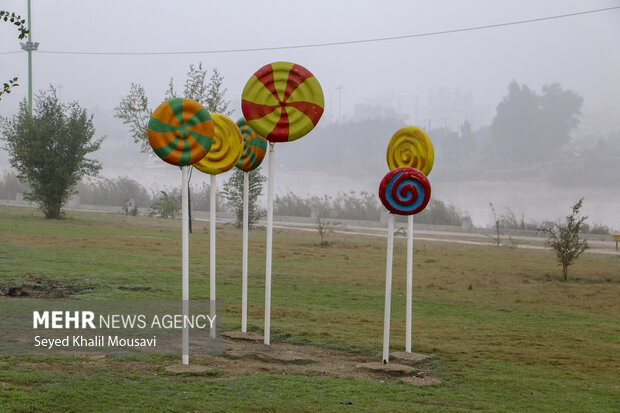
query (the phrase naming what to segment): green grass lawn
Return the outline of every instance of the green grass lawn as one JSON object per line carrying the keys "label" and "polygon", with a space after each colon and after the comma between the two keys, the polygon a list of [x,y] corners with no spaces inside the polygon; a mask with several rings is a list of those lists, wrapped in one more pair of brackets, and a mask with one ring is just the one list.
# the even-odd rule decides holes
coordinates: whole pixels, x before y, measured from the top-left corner
{"label": "green grass lawn", "polygon": [[[561,271],[551,251],[545,251],[416,242],[414,260],[413,351],[437,355],[433,375],[443,381],[439,386],[417,387],[397,381],[382,382],[315,375],[275,374],[187,376],[166,375],[162,368],[178,359],[162,356],[129,356],[133,368],[127,369],[128,356],[109,356],[103,364],[78,357],[0,357],[0,411],[148,411],[159,410],[188,411],[515,411],[618,411],[620,404],[620,256],[582,255],[569,270],[569,281],[561,282]],[[153,218],[71,212],[66,220],[50,221],[33,209],[0,207],[0,284],[19,284],[28,273],[88,287],[80,297],[119,299],[181,299],[180,222]],[[378,238],[337,234],[328,235],[329,247],[320,249],[318,233],[284,230],[274,230],[272,313],[272,338],[349,350],[379,361],[382,343],[386,240]],[[224,224],[217,232],[217,295],[224,311],[225,329],[240,328],[241,267],[241,231]],[[263,332],[265,231],[257,230],[250,233],[249,306],[249,330]],[[190,298],[209,299],[209,250],[208,223],[195,223],[190,239]],[[392,308],[392,351],[404,350],[405,290],[405,240],[396,240]]]}

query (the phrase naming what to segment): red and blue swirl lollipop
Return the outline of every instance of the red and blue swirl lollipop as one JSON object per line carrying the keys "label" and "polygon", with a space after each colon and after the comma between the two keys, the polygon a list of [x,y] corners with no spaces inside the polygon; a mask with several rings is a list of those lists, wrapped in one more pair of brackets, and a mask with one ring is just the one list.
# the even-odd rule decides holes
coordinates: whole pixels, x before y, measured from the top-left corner
{"label": "red and blue swirl lollipop", "polygon": [[412,167],[401,167],[392,170],[385,175],[380,184],[379,191],[379,196],[383,204],[390,212],[400,215],[413,215],[422,211],[427,205],[430,199],[431,193],[431,189],[430,184],[426,176],[419,170]]}

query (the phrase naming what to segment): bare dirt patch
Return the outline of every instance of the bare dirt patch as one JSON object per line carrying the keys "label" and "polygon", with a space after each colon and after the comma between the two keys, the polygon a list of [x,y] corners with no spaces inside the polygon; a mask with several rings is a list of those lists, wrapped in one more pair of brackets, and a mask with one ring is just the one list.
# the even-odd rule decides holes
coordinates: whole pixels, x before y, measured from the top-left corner
{"label": "bare dirt patch", "polygon": [[55,299],[62,298],[79,293],[89,288],[82,285],[67,283],[51,279],[45,276],[39,276],[32,274],[26,274],[24,277],[24,282],[11,285],[0,285],[0,297],[13,297],[34,298]]}
{"label": "bare dirt patch", "polygon": [[198,365],[194,364],[190,365],[174,364],[176,365],[170,365],[165,368],[166,371],[172,373],[203,373],[208,371],[210,369],[206,366]]}
{"label": "bare dirt patch", "polygon": [[245,333],[238,331],[231,331],[222,333],[222,336],[226,338],[238,340],[244,340],[256,342],[263,342],[264,338],[262,335],[256,333],[250,332],[245,332]]}
{"label": "bare dirt patch", "polygon": [[150,361],[111,355],[90,355],[78,358],[63,358],[51,360],[26,361],[18,363],[44,371],[50,371],[67,374],[99,375],[102,368],[117,371],[120,380],[134,375],[147,376],[165,375],[202,380],[237,377],[262,373],[281,375],[322,376],[359,379],[377,381],[400,381],[417,386],[434,385],[442,382],[433,377],[437,362],[433,357],[411,365],[406,369],[380,369],[376,370],[357,368],[359,364],[374,362],[381,363],[376,358],[344,351],[306,345],[297,345],[279,342],[273,342],[268,346],[245,340],[222,339],[223,351],[221,355],[195,355],[190,353],[190,364],[186,366],[182,365],[180,356],[157,361]]}
{"label": "bare dirt patch", "polygon": [[269,346],[245,340],[222,339],[224,351],[222,355],[195,356],[190,355],[190,364],[194,363],[212,368],[218,368],[221,372],[220,377],[234,377],[257,373],[292,374],[311,376],[317,375],[383,381],[402,380],[407,383],[415,385],[428,385],[441,382],[431,377],[436,360],[430,357],[419,360],[403,369],[381,369],[377,370],[357,368],[358,365],[375,361],[379,361],[367,356],[344,351],[306,345],[297,345],[279,342],[272,342]]}

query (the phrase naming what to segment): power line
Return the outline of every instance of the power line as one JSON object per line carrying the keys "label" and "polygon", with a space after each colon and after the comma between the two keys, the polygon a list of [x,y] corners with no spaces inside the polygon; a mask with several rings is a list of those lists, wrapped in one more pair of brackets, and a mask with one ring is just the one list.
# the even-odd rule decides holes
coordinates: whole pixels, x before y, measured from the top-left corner
{"label": "power line", "polygon": [[[620,9],[620,6],[613,7],[605,8],[552,16],[495,24],[439,31],[406,35],[347,41],[319,43],[287,46],[280,46],[256,48],[231,49],[196,51],[177,51],[155,52],[90,52],[68,51],[51,51],[39,50],[38,53],[53,54],[92,55],[172,55],[195,54],[212,54],[235,53],[279,50],[308,48],[358,44],[413,38],[425,37],[487,29],[517,25],[571,17]],[[3,52],[0,55],[22,53],[19,51]]]}

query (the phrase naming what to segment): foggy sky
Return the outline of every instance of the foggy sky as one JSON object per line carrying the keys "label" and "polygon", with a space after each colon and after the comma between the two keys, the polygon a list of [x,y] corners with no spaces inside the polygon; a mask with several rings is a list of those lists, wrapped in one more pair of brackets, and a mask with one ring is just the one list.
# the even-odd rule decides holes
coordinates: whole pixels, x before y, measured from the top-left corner
{"label": "foggy sky", "polygon": [[[103,176],[128,175],[148,186],[156,180],[174,186],[180,178],[177,169],[138,153],[126,127],[111,117],[114,107],[127,92],[132,81],[144,85],[152,107],[159,105],[171,76],[180,90],[189,64],[201,62],[208,68],[217,67],[223,76],[236,120],[240,115],[240,93],[249,77],[264,64],[283,59],[306,66],[321,81],[327,102],[323,122],[335,122],[341,109],[343,122],[351,118],[358,103],[389,105],[408,117],[407,122],[423,126],[430,122],[455,128],[466,116],[475,128],[490,124],[510,81],[516,80],[539,92],[544,83],[560,82],[563,88],[574,90],[584,98],[582,129],[612,128],[619,123],[617,98],[620,91],[620,10],[469,32],[349,45],[236,53],[165,55],[90,55],[42,53],[53,51],[80,52],[143,52],[224,50],[299,45],[389,37],[470,27],[551,16],[620,5],[618,1],[387,1],[318,1],[303,3],[289,1],[229,2],[183,1],[32,1],[32,38],[41,44],[34,56],[34,91],[56,85],[63,101],[77,100],[95,116],[96,136],[109,135],[97,157],[104,163]],[[345,170],[334,174],[335,164],[325,165],[318,159],[315,167],[296,170],[280,165],[276,172],[276,193],[289,189],[302,194],[355,190],[374,191],[387,168],[369,170],[367,175],[355,178]],[[473,214],[477,224],[486,224],[489,200],[503,208],[523,198],[523,211],[538,219],[558,217],[570,208],[573,194],[557,193],[563,204],[553,205],[553,198],[540,198],[541,205],[528,205],[526,192],[520,197],[492,187],[477,205],[470,194],[476,186],[439,184],[433,187],[433,196],[456,203]],[[27,92],[27,54],[23,53],[0,55],[2,82],[19,75],[21,85],[0,100],[0,114],[12,114]],[[614,227],[611,211],[620,204],[620,196],[599,195],[595,207],[585,202],[583,211]],[[464,113],[432,104],[443,92],[469,96],[471,107]],[[5,22],[0,25],[0,53],[18,51],[17,29]],[[277,145],[277,156],[292,159],[312,144],[312,133],[298,142]],[[26,15],[24,1],[2,0],[0,8]],[[611,114],[604,125],[594,122],[604,110]],[[0,170],[8,168],[7,154],[0,150]],[[359,139],[384,139],[386,144],[394,131],[386,130],[384,135]],[[340,100],[336,87],[343,86]],[[383,160],[385,152],[376,155]]]}

